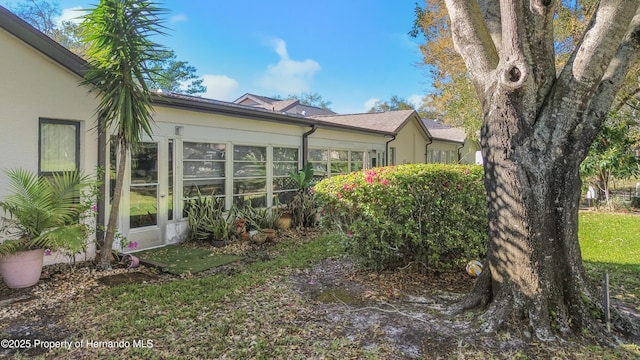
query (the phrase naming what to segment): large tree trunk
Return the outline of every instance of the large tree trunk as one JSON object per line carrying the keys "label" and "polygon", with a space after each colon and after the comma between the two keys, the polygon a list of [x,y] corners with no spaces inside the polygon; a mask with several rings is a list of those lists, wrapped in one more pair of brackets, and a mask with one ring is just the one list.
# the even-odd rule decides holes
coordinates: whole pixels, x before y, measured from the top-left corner
{"label": "large tree trunk", "polygon": [[120,144],[119,149],[119,158],[116,177],[116,182],[113,197],[110,203],[111,207],[107,226],[102,246],[100,252],[100,256],[98,268],[102,270],[110,270],[113,245],[114,240],[117,229],[119,213],[119,210],[122,194],[125,170],[127,161],[128,147],[123,144]]}
{"label": "large tree trunk", "polygon": [[[581,189],[579,167],[605,118],[614,96],[637,52],[640,17],[632,18],[638,8],[638,1],[611,0],[601,4],[578,48],[561,73],[556,76],[553,47],[553,1],[483,1],[482,5],[464,0],[447,0],[454,43],[465,61],[483,108],[481,138],[488,200],[489,244],[485,267],[473,291],[455,310],[486,306],[483,325],[486,331],[495,331],[508,319],[528,319],[532,331],[539,340],[554,338],[553,328],[565,333],[585,327],[595,334],[603,334],[601,294],[587,277],[583,265],[578,239],[578,213]],[[501,22],[501,34],[495,34],[496,28],[487,24]]]}

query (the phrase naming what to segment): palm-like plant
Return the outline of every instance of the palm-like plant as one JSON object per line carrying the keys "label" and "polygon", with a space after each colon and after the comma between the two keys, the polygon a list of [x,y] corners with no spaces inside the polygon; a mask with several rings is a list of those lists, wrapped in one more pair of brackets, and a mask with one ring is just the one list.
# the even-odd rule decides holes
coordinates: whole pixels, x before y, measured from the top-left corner
{"label": "palm-like plant", "polygon": [[149,70],[145,65],[158,58],[160,46],[150,40],[150,36],[162,33],[159,16],[166,11],[155,6],[152,2],[140,0],[100,0],[99,4],[86,15],[82,24],[82,36],[88,47],[86,55],[89,60],[90,67],[85,76],[83,83],[98,88],[100,101],[96,111],[99,118],[99,131],[113,132],[112,141],[117,141],[119,148],[119,160],[116,181],[108,223],[102,247],[99,266],[104,269],[110,268],[110,255],[115,234],[128,152],[141,141],[143,133],[152,136],[152,116],[151,95],[145,80],[149,78]]}
{"label": "palm-like plant", "polygon": [[81,189],[89,184],[88,178],[76,171],[57,174],[50,178],[38,177],[35,173],[22,169],[13,169],[5,172],[9,180],[8,188],[11,194],[0,202],[0,206],[9,217],[4,219],[3,229],[9,234],[10,239],[0,244],[0,256],[38,248],[62,249],[72,254],[76,253],[83,249],[88,234],[86,225],[78,222],[79,213],[77,200]]}

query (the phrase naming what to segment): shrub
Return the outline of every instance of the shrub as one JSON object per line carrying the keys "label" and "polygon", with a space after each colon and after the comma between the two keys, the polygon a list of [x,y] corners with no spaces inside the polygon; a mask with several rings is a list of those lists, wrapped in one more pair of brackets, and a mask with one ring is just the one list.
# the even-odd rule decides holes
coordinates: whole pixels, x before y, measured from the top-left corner
{"label": "shrub", "polygon": [[365,265],[379,269],[401,266],[414,262],[423,264],[431,271],[445,271],[458,267],[471,259],[482,258],[486,252],[487,236],[486,198],[483,183],[483,169],[478,166],[446,165],[442,164],[411,164],[370,169],[325,179],[315,186],[315,196],[322,210],[322,225],[346,234],[347,248],[352,252],[363,257]]}

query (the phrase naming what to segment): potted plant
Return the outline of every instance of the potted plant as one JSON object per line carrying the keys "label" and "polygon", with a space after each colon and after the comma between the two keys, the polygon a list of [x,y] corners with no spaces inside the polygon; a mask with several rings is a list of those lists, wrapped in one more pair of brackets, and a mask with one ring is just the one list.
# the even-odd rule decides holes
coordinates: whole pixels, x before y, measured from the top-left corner
{"label": "potted plant", "polygon": [[226,219],[219,217],[208,222],[207,227],[211,235],[211,240],[214,247],[224,247],[225,243],[228,238],[230,232],[230,228],[229,224]]}
{"label": "potted plant", "polygon": [[296,183],[297,191],[289,205],[290,213],[291,211],[293,224],[297,227],[309,227],[315,225],[317,209],[310,189],[313,184],[314,169],[311,163],[308,163],[296,173],[292,172],[289,172],[289,177]]}
{"label": "potted plant", "polygon": [[76,254],[85,248],[89,231],[88,226],[80,221],[83,209],[78,200],[82,188],[89,185],[88,178],[76,171],[54,174],[52,178],[38,177],[35,173],[22,169],[14,169],[5,171],[9,181],[8,186],[10,193],[0,204],[4,212],[2,231],[4,240],[0,243],[0,273],[8,287],[13,288],[29,287],[37,283],[42,270],[44,250],[62,250],[69,254]]}

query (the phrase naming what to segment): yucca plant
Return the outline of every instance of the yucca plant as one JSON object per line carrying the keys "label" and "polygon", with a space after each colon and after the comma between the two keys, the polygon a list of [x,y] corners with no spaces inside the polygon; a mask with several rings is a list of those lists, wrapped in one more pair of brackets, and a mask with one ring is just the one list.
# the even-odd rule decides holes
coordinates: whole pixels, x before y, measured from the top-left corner
{"label": "yucca plant", "polygon": [[40,248],[47,248],[53,250],[63,250],[68,253],[73,254],[81,251],[85,247],[88,230],[86,225],[78,221],[80,214],[78,199],[81,189],[90,184],[88,177],[77,171],[73,171],[55,174],[51,178],[39,177],[35,173],[22,169],[11,169],[4,171],[8,179],[8,189],[10,193],[0,204],[4,212],[2,231],[4,240],[0,245],[0,257],[18,252]]}

